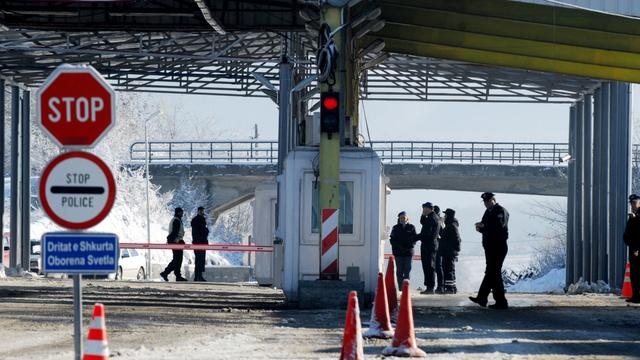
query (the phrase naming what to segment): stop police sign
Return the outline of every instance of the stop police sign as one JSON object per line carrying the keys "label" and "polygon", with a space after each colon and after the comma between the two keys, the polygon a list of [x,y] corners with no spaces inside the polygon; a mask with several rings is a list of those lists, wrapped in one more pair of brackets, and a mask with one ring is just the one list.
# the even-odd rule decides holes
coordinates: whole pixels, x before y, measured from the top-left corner
{"label": "stop police sign", "polygon": [[58,146],[66,148],[85,148],[95,146],[115,123],[115,92],[111,87],[92,66],[83,66],[61,65],[54,70],[37,92],[37,101],[38,121],[42,128],[54,141]]}

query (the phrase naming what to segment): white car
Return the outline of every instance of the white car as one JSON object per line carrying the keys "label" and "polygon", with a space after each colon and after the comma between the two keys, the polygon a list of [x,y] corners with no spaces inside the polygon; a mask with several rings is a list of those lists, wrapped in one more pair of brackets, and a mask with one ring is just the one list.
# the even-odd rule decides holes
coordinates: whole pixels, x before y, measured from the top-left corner
{"label": "white car", "polygon": [[117,271],[115,275],[115,280],[131,279],[144,280],[146,273],[146,259],[143,252],[133,249],[120,249],[120,257]]}

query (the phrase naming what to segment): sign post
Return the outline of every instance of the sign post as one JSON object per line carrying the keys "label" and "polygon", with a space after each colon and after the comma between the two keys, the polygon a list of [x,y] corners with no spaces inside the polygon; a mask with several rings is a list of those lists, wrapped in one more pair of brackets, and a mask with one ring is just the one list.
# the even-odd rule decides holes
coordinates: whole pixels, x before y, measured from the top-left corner
{"label": "sign post", "polygon": [[[93,148],[115,124],[116,104],[115,91],[92,66],[76,66],[63,64],[53,71],[37,92],[37,119],[42,129],[62,149],[74,149]],[[40,198],[44,211],[57,225],[76,230],[85,230],[100,223],[109,213],[115,200],[115,180],[108,166],[96,156],[87,152],[74,151],[64,153],[51,161],[42,174],[40,184]],[[74,337],[75,359],[82,360],[82,297],[81,274],[109,274],[117,271],[119,252],[118,237],[113,234],[81,233],[60,232],[45,234],[42,239],[42,261],[44,273],[57,273],[72,274],[74,287]]]}

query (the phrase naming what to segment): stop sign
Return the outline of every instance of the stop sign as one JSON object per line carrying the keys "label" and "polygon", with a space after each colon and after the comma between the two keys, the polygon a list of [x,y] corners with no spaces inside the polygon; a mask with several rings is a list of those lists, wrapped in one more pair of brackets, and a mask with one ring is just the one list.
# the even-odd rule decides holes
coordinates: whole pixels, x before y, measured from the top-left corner
{"label": "stop sign", "polygon": [[115,93],[111,87],[92,66],[83,66],[61,65],[54,70],[37,92],[37,101],[38,121],[42,128],[53,140],[58,146],[66,148],[83,148],[95,146],[115,123]]}

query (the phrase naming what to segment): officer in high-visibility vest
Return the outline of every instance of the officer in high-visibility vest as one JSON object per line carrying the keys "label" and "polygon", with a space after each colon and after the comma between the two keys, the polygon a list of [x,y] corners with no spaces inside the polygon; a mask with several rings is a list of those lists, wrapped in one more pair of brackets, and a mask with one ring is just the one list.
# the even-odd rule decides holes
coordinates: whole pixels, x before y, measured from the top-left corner
{"label": "officer in high-visibility vest", "polygon": [[[185,244],[183,237],[185,233],[182,218],[184,213],[182,208],[179,207],[175,208],[174,215],[169,225],[169,234],[167,237],[167,243],[172,244]],[[160,275],[165,281],[168,281],[168,275],[173,271],[177,281],[187,281],[187,279],[181,276],[181,271],[183,256],[183,250],[172,250],[173,254],[173,258],[172,260]]]}

